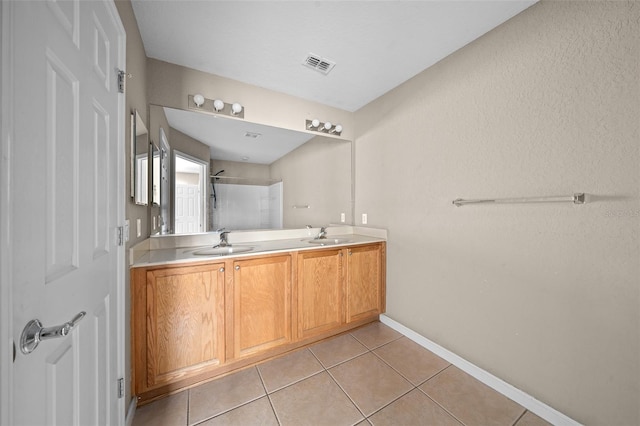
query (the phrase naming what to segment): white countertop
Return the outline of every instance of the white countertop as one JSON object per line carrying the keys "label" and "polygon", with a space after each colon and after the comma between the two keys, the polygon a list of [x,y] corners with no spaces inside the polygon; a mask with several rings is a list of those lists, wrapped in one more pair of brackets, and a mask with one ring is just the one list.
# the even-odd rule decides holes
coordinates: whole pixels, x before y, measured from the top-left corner
{"label": "white countertop", "polygon": [[231,246],[238,247],[252,247],[251,251],[220,255],[199,255],[194,253],[200,250],[212,247],[219,242],[219,234],[212,233],[184,236],[173,236],[153,237],[135,246],[130,249],[130,257],[131,267],[143,267],[212,260],[223,260],[230,257],[247,257],[265,254],[272,254],[282,252],[310,250],[323,248],[351,246],[359,244],[386,241],[386,230],[346,226],[327,227],[327,240],[344,238],[345,242],[338,244],[323,245],[311,242],[318,233],[320,229],[302,230],[267,231],[247,231],[229,232],[228,239]]}

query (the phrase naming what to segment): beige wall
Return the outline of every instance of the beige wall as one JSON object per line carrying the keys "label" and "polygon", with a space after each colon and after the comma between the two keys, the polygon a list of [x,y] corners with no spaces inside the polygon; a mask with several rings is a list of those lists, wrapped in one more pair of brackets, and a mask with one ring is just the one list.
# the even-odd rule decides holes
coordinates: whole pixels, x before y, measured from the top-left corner
{"label": "beige wall", "polygon": [[[317,227],[340,223],[341,213],[345,213],[346,223],[351,223],[352,213],[351,160],[351,143],[344,141],[322,137],[316,137],[270,165],[271,179],[283,180],[283,222],[285,228],[299,228],[309,225]],[[303,206],[308,204],[310,208],[293,208],[293,206]]]}
{"label": "beige wall", "polygon": [[[130,223],[130,239],[126,246],[127,252],[125,264],[129,265],[128,249],[148,237],[148,227],[149,213],[147,207],[134,204],[129,192],[131,171],[131,133],[130,112],[137,110],[147,125],[149,124],[147,112],[146,56],[142,41],[131,5],[130,0],[116,0],[116,6],[126,32],[126,56],[127,72],[133,76],[126,81],[126,95],[125,108],[127,116],[125,120],[126,126],[125,140],[126,188],[126,203],[125,214]],[[125,370],[126,374],[125,397],[125,406],[127,410],[132,397],[131,392],[130,326],[129,322],[130,316],[130,301],[128,296],[130,287],[129,274],[125,274],[126,293],[125,302]],[[136,219],[141,219],[142,228],[142,234],[140,238],[136,237]]]}
{"label": "beige wall", "polygon": [[[640,425],[640,326],[640,252],[639,248],[640,226],[640,3],[542,1],[356,113],[356,218],[367,212],[370,225],[388,228],[387,315],[573,418],[587,424]],[[544,204],[452,206],[452,199],[572,194],[583,191],[593,195],[588,205]]]}

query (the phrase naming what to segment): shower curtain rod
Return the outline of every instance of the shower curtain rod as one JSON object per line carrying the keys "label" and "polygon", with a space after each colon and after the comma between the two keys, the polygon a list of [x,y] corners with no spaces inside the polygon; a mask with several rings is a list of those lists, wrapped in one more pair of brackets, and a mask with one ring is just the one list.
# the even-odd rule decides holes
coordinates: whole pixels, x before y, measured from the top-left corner
{"label": "shower curtain rod", "polygon": [[533,203],[556,202],[572,202],[575,204],[584,204],[586,201],[584,193],[574,193],[573,195],[567,196],[552,196],[530,197],[511,198],[493,199],[473,199],[469,200],[458,198],[451,203],[459,207],[468,204],[478,204],[491,203],[500,204],[523,203]]}

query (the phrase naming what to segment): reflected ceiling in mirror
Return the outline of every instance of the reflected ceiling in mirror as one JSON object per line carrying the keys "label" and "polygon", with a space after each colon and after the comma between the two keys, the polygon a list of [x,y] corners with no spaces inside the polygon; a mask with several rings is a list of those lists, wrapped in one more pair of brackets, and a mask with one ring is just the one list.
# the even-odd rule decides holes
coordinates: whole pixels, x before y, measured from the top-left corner
{"label": "reflected ceiling in mirror", "polygon": [[211,159],[269,165],[308,141],[317,135],[248,122],[241,120],[218,117],[213,115],[164,107],[164,111],[168,122],[171,127],[209,146]]}

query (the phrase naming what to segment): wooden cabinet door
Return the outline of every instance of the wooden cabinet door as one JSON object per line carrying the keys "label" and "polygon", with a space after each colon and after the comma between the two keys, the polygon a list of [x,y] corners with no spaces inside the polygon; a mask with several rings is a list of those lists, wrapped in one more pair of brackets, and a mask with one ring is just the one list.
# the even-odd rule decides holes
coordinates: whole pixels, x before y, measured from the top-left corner
{"label": "wooden cabinet door", "polygon": [[268,349],[291,342],[292,338],[291,315],[291,267],[292,263],[290,255],[268,257],[233,261],[234,270],[233,281],[227,283],[231,288],[227,293],[234,298],[227,306],[233,311],[231,315],[232,327],[227,340],[227,354],[236,358],[241,358]]}
{"label": "wooden cabinet door", "polygon": [[152,387],[165,384],[203,372],[224,362],[224,263],[219,264],[159,269],[147,271],[146,307],[147,311],[146,355],[147,359],[147,386]]}
{"label": "wooden cabinet door", "polygon": [[308,251],[298,253],[297,284],[297,322],[298,340],[311,336],[330,330],[344,323],[343,294],[344,272],[342,265],[343,251],[339,249],[332,250]]}
{"label": "wooden cabinet door", "polygon": [[346,286],[347,311],[346,316],[347,323],[368,317],[378,315],[384,311],[383,245],[378,243],[370,245],[348,248],[348,276]]}

